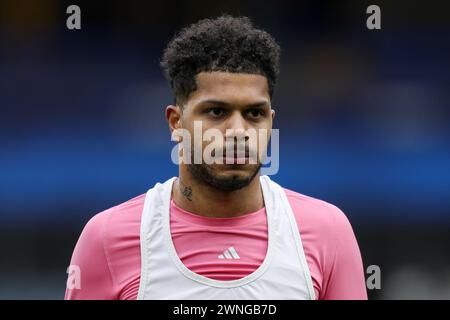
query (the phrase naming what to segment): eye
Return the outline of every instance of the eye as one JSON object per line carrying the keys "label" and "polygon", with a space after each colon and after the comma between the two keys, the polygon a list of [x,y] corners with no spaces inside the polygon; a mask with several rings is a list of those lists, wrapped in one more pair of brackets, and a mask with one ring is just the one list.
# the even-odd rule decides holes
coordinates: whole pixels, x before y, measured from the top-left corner
{"label": "eye", "polygon": [[207,113],[212,116],[215,117],[222,117],[220,116],[224,115],[225,111],[223,108],[215,107],[216,108],[211,108],[207,110]]}
{"label": "eye", "polygon": [[250,117],[250,118],[254,119],[258,119],[263,116],[264,116],[264,111],[260,109],[252,109],[247,112],[247,113]]}

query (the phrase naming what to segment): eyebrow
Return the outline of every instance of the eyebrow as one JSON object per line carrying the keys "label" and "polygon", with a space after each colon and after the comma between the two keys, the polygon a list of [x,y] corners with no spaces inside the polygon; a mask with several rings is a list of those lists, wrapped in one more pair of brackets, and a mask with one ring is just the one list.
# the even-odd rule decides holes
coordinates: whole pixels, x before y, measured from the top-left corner
{"label": "eyebrow", "polygon": [[[233,104],[224,101],[212,99],[209,99],[201,101],[196,105],[213,104],[219,106],[225,107],[229,107]],[[259,108],[270,107],[270,103],[267,101],[259,101],[249,104],[245,105],[246,108]]]}

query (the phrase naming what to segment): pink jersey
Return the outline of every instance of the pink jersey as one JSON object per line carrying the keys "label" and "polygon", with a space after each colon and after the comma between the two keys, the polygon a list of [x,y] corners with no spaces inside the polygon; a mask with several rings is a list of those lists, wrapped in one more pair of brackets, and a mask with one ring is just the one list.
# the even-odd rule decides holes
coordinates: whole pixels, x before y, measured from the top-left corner
{"label": "pink jersey", "polygon": [[[66,289],[65,299],[136,299],[139,289],[141,266],[140,243],[140,225],[145,193],[119,205],[97,214],[86,225],[77,243],[70,264],[78,266],[81,273],[79,289]],[[235,280],[246,276],[255,271],[264,260],[268,241],[265,208],[239,217],[229,218],[213,218],[196,215],[180,208],[171,199],[170,214],[170,226],[172,238],[178,255],[187,268],[201,275],[218,280]],[[362,261],[358,245],[351,226],[343,212],[334,205],[290,190],[284,189],[297,221],[306,258],[310,271],[317,299],[367,299]]]}

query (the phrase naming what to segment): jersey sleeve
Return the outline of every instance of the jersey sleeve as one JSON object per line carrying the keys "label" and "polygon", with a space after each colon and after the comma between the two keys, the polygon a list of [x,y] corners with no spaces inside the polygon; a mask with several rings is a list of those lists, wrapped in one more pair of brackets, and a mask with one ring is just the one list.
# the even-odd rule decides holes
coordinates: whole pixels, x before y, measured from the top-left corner
{"label": "jersey sleeve", "polygon": [[73,252],[68,272],[68,276],[65,295],[65,300],[102,300],[117,299],[118,295],[115,291],[114,281],[111,272],[107,252],[104,245],[104,236],[109,217],[108,210],[106,210],[93,217],[85,226],[80,236]]}
{"label": "jersey sleeve", "polygon": [[332,236],[329,246],[332,247],[330,251],[334,255],[329,264],[324,266],[323,283],[323,287],[319,299],[328,300],[363,300],[367,299],[367,294],[362,259],[356,238],[350,223],[344,213],[338,208],[331,204],[327,205],[332,212],[333,224]]}

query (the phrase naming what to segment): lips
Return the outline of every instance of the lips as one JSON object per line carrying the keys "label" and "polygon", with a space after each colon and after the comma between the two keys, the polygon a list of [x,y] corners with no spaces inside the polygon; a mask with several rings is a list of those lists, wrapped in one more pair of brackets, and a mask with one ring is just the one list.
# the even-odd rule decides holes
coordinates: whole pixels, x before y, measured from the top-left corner
{"label": "lips", "polygon": [[256,161],[256,158],[250,157],[250,153],[249,152],[245,152],[243,156],[238,156],[238,154],[236,153],[232,156],[231,157],[227,157],[226,155],[223,156],[224,162],[224,164],[253,164],[252,160],[250,159],[253,159],[253,161]]}
{"label": "lips", "polygon": [[[244,152],[242,156],[235,152],[229,156],[231,157],[229,158],[248,158],[250,157],[250,153],[248,150]],[[224,159],[225,158],[228,157],[226,151],[227,150],[223,150],[222,154]],[[211,155],[211,156],[215,157],[215,150],[212,150]]]}
{"label": "lips", "polygon": [[[246,152],[242,155],[238,155],[238,153],[234,153],[234,155],[231,155],[229,158],[249,158],[249,152]],[[223,156],[224,158],[228,158],[228,156],[227,156],[225,152],[224,151]]]}

